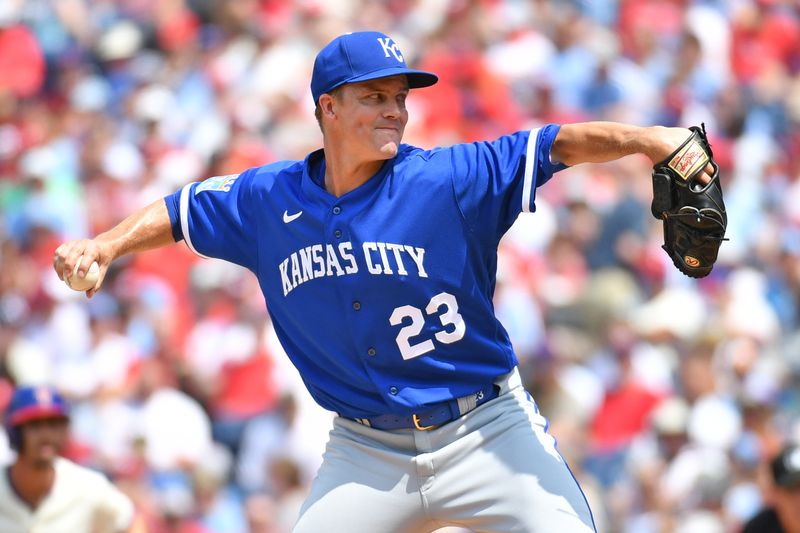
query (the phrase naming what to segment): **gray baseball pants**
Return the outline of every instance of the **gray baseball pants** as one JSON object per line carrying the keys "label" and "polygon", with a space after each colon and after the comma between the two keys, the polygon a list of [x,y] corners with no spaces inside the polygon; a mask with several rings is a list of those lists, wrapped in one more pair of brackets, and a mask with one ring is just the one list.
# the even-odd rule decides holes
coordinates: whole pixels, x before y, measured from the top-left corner
{"label": "gray baseball pants", "polygon": [[576,480],[556,448],[554,438],[546,432],[546,421],[522,386],[516,370],[498,380],[501,395],[450,423],[431,431],[407,430],[377,430],[345,418],[337,417],[320,467],[293,533],[407,533],[428,532],[444,526],[458,526],[478,532],[512,532],[563,533],[596,532],[589,506]]}

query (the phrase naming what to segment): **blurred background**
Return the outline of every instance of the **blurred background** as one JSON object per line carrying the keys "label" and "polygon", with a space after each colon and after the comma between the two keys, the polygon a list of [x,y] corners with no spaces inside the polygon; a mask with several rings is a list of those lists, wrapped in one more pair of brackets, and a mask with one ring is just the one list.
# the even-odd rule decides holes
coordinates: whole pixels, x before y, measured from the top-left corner
{"label": "blurred background", "polygon": [[[696,282],[680,275],[662,250],[662,225],[650,216],[650,162],[641,157],[565,170],[537,192],[537,214],[520,217],[501,245],[495,309],[512,337],[527,385],[551,422],[551,430],[588,496],[601,532],[734,532],[766,502],[762,466],[786,442],[800,439],[800,8],[793,0],[382,0],[226,0],[0,0],[0,412],[16,383],[51,383],[73,401],[71,459],[103,471],[130,495],[155,532],[289,532],[320,459],[332,416],[313,404],[275,339],[255,277],[225,262],[201,260],[179,245],[121,260],[111,269],[101,293],[89,301],[66,287],[51,270],[54,249],[62,240],[96,235],[136,209],[191,182],[282,159],[297,159],[322,145],[308,85],[315,53],[340,32],[370,28],[393,35],[410,64],[440,74],[439,85],[411,94],[406,142],[426,147],[483,139],[547,123],[604,119],[647,125],[689,126],[705,122],[720,170],[729,212],[728,236],[713,274]],[[0,432],[0,462],[11,457]]]}

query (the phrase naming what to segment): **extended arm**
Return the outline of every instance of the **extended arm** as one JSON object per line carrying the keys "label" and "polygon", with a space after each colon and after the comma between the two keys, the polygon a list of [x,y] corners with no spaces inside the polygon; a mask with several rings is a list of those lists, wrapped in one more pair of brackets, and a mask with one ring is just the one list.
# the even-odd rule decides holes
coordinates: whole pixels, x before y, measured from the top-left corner
{"label": "extended arm", "polygon": [[100,268],[98,283],[86,293],[90,298],[99,290],[111,261],[127,254],[157,248],[174,242],[169,215],[164,200],[160,199],[129,216],[113,228],[91,239],[83,239],[65,242],[58,247],[55,253],[53,265],[56,272],[62,280],[72,271],[79,259],[83,256],[79,270],[79,276],[85,274],[92,262],[96,260]]}
{"label": "extended arm", "polygon": [[[601,163],[615,160],[628,155],[641,154],[646,156],[655,164],[663,160],[675,151],[690,135],[691,131],[685,128],[665,127],[661,126],[643,127],[611,122],[588,122],[584,123],[566,124],[561,127],[551,150],[551,159],[572,166],[582,163]],[[706,179],[713,174],[713,169],[709,166],[706,171]]]}
{"label": "extended arm", "polygon": [[640,127],[608,122],[591,122],[561,126],[551,149],[551,159],[570,165],[588,162],[601,163],[637,153],[646,155],[653,163],[652,177],[654,197],[651,209],[653,216],[664,223],[664,248],[678,270],[692,278],[704,277],[710,273],[717,258],[719,246],[725,238],[727,218],[719,175],[719,168],[713,159],[713,154],[703,125],[689,129],[660,127]]}

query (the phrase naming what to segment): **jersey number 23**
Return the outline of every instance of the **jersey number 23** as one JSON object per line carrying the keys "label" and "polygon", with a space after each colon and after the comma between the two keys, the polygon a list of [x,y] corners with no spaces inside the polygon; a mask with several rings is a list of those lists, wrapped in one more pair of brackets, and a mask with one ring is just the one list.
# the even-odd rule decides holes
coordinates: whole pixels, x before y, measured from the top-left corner
{"label": "jersey number 23", "polygon": [[[394,309],[389,319],[390,325],[395,326],[401,325],[410,318],[410,323],[401,328],[395,340],[403,358],[407,360],[435,350],[435,345],[432,339],[428,339],[412,344],[409,339],[420,334],[425,324],[425,319],[422,309],[409,305],[404,305]],[[433,338],[444,344],[451,344],[463,338],[466,330],[466,325],[458,311],[458,304],[454,296],[446,292],[442,292],[432,297],[424,310],[425,314],[432,316],[444,308],[438,317],[444,329],[435,333]]]}

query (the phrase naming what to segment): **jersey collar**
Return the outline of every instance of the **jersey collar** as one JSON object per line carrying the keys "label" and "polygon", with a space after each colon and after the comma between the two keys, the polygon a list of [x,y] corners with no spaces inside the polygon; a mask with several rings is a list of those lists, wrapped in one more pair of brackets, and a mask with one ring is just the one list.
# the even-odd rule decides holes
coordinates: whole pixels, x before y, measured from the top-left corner
{"label": "jersey collar", "polygon": [[385,180],[386,176],[392,173],[397,157],[387,160],[377,172],[364,183],[353,190],[339,197],[334,196],[327,191],[324,186],[325,163],[323,148],[309,154],[304,161],[301,185],[304,194],[310,199],[321,202],[326,205],[340,204],[344,203],[357,204],[370,200],[374,194]]}

